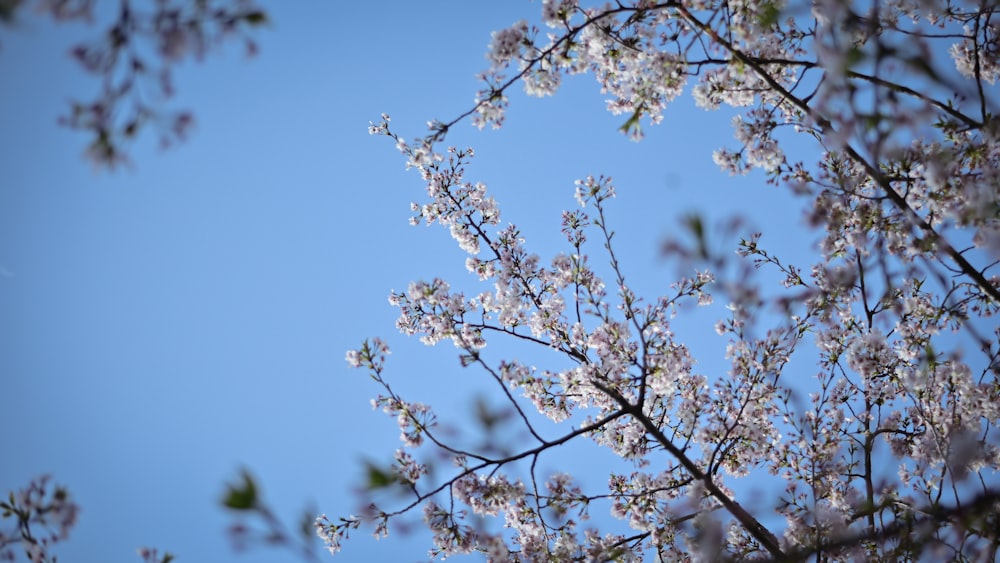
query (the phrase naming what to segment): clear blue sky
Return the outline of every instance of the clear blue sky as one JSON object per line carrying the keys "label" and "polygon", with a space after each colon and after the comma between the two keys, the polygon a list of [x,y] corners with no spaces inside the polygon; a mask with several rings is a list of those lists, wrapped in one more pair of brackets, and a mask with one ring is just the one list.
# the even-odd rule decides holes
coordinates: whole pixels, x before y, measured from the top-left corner
{"label": "clear blue sky", "polygon": [[[0,30],[0,426],[4,432],[0,487],[4,493],[45,472],[69,487],[83,508],[78,527],[56,554],[64,561],[138,561],[133,550],[146,544],[175,552],[181,562],[295,560],[266,550],[233,555],[222,531],[231,520],[217,505],[225,482],[244,464],[260,478],[266,496],[289,518],[308,502],[332,516],[357,512],[353,495],[363,457],[387,461],[398,444],[395,422],[368,406],[377,390],[364,374],[347,369],[343,353],[367,336],[382,335],[394,349],[388,373],[404,393],[469,419],[471,398],[490,388],[482,374],[460,370],[450,343],[431,349],[395,333],[388,291],[435,274],[471,286],[461,251],[441,228],[408,227],[409,202],[421,197],[422,184],[386,139],[368,137],[367,123],[388,111],[397,131],[410,138],[423,133],[425,120],[450,118],[470,108],[491,31],[539,14],[540,2],[268,2],[272,26],[259,34],[260,55],[248,61],[237,45],[178,72],[176,106],[194,109],[198,125],[188,143],[164,153],[143,142],[133,148],[134,168],[99,174],[80,157],[86,139],[55,124],[69,97],[84,97],[97,87],[66,56],[71,44],[97,31],[28,17],[20,28]],[[626,270],[641,290],[665,289],[676,270],[657,253],[663,238],[678,231],[677,218],[693,210],[718,218],[747,211],[773,246],[808,249],[807,238],[788,237],[801,218],[791,199],[756,177],[730,179],[712,163],[711,150],[734,143],[726,114],[703,112],[685,98],[637,145],[615,131],[624,118],[608,115],[591,76],[573,78],[556,98],[539,100],[515,94],[504,130],[479,132],[464,123],[449,140],[478,149],[469,177],[489,184],[507,220],[519,224],[533,249],[545,257],[560,249],[559,211],[573,207],[573,181],[589,174],[612,174],[620,192],[611,209]],[[426,544],[398,537],[374,543],[364,531],[345,546],[341,560],[422,560]],[[704,324],[693,323],[684,339],[703,352],[702,365],[719,368],[725,343]],[[566,458],[566,470],[583,460]]]}

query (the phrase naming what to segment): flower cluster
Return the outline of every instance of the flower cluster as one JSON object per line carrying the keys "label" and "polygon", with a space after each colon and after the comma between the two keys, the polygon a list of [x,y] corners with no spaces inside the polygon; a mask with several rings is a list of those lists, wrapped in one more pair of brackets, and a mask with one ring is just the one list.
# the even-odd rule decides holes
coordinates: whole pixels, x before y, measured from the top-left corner
{"label": "flower cluster", "polygon": [[358,528],[361,524],[362,520],[354,515],[347,518],[340,518],[339,523],[333,524],[325,514],[320,514],[315,520],[313,526],[317,535],[321,540],[330,554],[335,554],[341,550],[341,541],[349,538],[350,531]]}
{"label": "flower cluster", "polygon": [[[422,444],[426,433],[435,423],[435,416],[427,405],[420,403],[408,403],[394,397],[381,395],[370,401],[373,409],[381,408],[385,413],[396,417],[401,432],[400,439],[407,447],[418,446]],[[411,465],[407,459],[402,462],[406,466]]]}
{"label": "flower cluster", "polygon": [[15,546],[21,549],[33,563],[53,562],[57,560],[50,552],[54,545],[68,538],[70,529],[75,526],[80,508],[70,497],[66,489],[59,486],[51,491],[48,476],[43,476],[32,481],[26,488],[11,492],[8,499],[0,501],[3,519],[11,518],[15,520],[13,530],[0,529],[0,559],[13,561],[15,557]]}
{"label": "flower cluster", "polygon": [[[253,29],[268,22],[267,14],[252,0],[231,0],[192,3],[163,0],[151,7],[135,6],[128,0],[121,0],[116,17],[97,40],[78,44],[71,49],[71,55],[84,72],[96,78],[100,84],[99,93],[91,100],[73,100],[67,114],[59,118],[62,125],[88,133],[92,138],[85,155],[97,166],[108,169],[128,162],[127,145],[152,124],[157,131],[160,145],[165,147],[184,140],[194,125],[193,115],[187,111],[167,111],[162,101],[174,96],[173,69],[186,60],[200,60],[220,43],[235,41],[243,42],[248,57],[257,53],[257,44],[249,35]],[[48,15],[58,21],[94,21],[94,0],[35,0],[24,4],[33,6],[36,12]],[[4,2],[4,11],[13,11],[22,1]]]}

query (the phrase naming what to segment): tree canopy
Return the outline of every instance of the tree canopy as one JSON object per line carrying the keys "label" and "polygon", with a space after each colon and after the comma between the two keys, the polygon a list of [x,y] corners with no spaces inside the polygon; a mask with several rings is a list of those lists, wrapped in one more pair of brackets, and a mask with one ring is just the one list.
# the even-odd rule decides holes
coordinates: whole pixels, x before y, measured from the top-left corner
{"label": "tree canopy", "polygon": [[[442,225],[465,254],[466,279],[421,279],[390,295],[399,331],[429,345],[452,342],[463,370],[492,384],[502,407],[478,402],[475,421],[491,439],[472,444],[436,415],[435,405],[410,398],[395,386],[388,339],[371,337],[345,355],[349,365],[367,372],[379,390],[371,405],[397,420],[400,444],[384,463],[369,462],[358,513],[315,517],[290,533],[267,506],[249,472],[227,488],[224,507],[262,518],[262,540],[313,558],[306,535],[317,534],[334,555],[361,529],[381,538],[419,524],[431,533],[431,558],[477,553],[491,561],[707,561],[996,560],[1000,545],[1000,322],[1000,190],[996,82],[1000,74],[1000,10],[992,1],[938,0],[841,1],[623,0],[601,4],[570,0],[542,0],[541,14],[493,33],[475,102],[415,138],[397,132],[387,114],[371,122],[370,134],[387,137],[426,186],[424,198],[412,204],[412,224]],[[753,174],[806,202],[805,224],[819,239],[813,260],[790,259],[769,248],[768,233],[730,228],[739,243],[720,252],[703,217],[691,214],[681,225],[687,235],[662,242],[661,249],[680,274],[660,292],[637,291],[615,234],[631,227],[610,220],[616,194],[632,189],[593,169],[582,170],[558,226],[565,239],[563,251],[540,256],[484,183],[472,177],[473,149],[448,145],[457,125],[502,129],[515,87],[539,97],[555,96],[568,75],[593,75],[624,134],[639,142],[687,92],[701,109],[733,111],[733,140],[712,154],[723,175]],[[105,35],[71,53],[103,85],[94,101],[73,103],[64,123],[94,135],[87,156],[110,167],[125,159],[123,147],[145,124],[156,123],[166,144],[182,139],[191,116],[166,112],[142,96],[135,84],[151,80],[159,102],[170,96],[170,65],[210,47],[268,19],[252,2],[157,4],[150,13],[126,0]],[[65,490],[40,479],[0,504],[16,528],[0,533],[0,557],[13,558],[14,545],[39,561],[75,522],[77,507]],[[686,315],[712,316],[716,334],[727,340],[724,371],[702,371],[689,334],[677,329]],[[580,478],[579,465],[548,473],[566,448],[584,441],[615,457],[599,487]],[[56,19],[89,19],[94,0],[37,2]],[[0,20],[16,22],[22,2],[0,2]],[[141,558],[165,563],[173,557],[144,547]],[[247,542],[257,530],[237,524],[233,539]],[[800,220],[777,208],[763,222]]]}
{"label": "tree canopy", "polygon": [[[975,2],[789,2],[637,1],[588,6],[573,0],[545,0],[538,25],[524,20],[494,33],[475,106],[451,121],[432,121],[428,135],[410,140],[397,134],[384,114],[370,133],[388,136],[426,184],[426,199],[413,204],[413,223],[441,224],[468,255],[466,267],[482,284],[469,294],[440,279],[416,281],[389,297],[400,312],[396,327],[430,345],[449,340],[459,349],[461,363],[495,381],[523,438],[511,452],[467,448],[439,429],[433,408],[394,392],[386,342],[372,338],[346,356],[349,364],[367,371],[382,390],[373,403],[398,421],[402,442],[392,464],[372,477],[373,501],[360,516],[318,519],[317,529],[333,553],[350,531],[368,523],[385,536],[390,522],[416,511],[433,536],[434,556],[481,552],[494,561],[641,560],[995,560],[998,548],[1000,373],[1000,331],[994,317],[1000,304],[1000,191],[994,87],[999,72],[995,5]],[[446,146],[449,130],[466,119],[479,128],[503,126],[509,90],[521,85],[530,96],[554,96],[566,75],[591,73],[599,83],[609,111],[623,116],[622,131],[638,140],[688,87],[701,108],[738,107],[733,124],[736,142],[712,155],[724,172],[737,175],[761,168],[769,182],[810,200],[809,224],[824,234],[814,262],[795,265],[768,251],[758,233],[746,233],[733,257],[708,255],[700,218],[690,218],[691,241],[668,243],[667,251],[691,269],[662,295],[637,295],[624,276],[605,211],[618,189],[609,178],[589,176],[576,182],[577,209],[563,212],[566,251],[550,257],[535,255],[515,225],[502,223],[498,205],[483,183],[465,177],[473,150]],[[576,440],[592,440],[631,464],[631,471],[612,472],[606,487],[584,491],[570,472],[542,475],[537,463]],[[727,373],[699,373],[682,335],[670,329],[680,309],[722,304],[716,331],[729,339]],[[486,344],[505,341],[558,353],[543,369],[515,357],[492,358]],[[602,504],[629,529],[609,532],[589,517]],[[744,484],[757,485],[767,502],[747,503]],[[811,356],[811,367],[788,372],[791,359]],[[400,489],[401,499],[374,494],[386,487]],[[781,283],[767,285],[763,272],[777,273]]]}

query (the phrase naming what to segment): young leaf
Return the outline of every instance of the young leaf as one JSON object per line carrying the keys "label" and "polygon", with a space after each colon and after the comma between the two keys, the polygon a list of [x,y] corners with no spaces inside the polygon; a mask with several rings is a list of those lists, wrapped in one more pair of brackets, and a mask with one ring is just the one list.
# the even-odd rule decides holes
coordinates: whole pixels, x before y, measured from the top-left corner
{"label": "young leaf", "polygon": [[228,489],[225,497],[223,501],[224,506],[234,510],[251,510],[256,508],[258,500],[257,495],[257,489],[253,479],[245,469],[241,475],[242,483],[227,485]]}

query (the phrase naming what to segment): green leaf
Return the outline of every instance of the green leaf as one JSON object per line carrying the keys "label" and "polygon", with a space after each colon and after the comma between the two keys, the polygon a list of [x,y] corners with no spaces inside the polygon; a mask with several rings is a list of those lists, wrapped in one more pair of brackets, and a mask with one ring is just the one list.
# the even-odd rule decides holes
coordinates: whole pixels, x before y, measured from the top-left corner
{"label": "green leaf", "polygon": [[698,253],[700,258],[705,259],[709,257],[708,247],[705,227],[702,219],[700,215],[696,213],[690,213],[683,218],[684,226],[689,230],[696,240],[698,247]]}
{"label": "green leaf", "polygon": [[852,46],[845,55],[845,69],[850,69],[865,59],[865,54],[856,46]]}
{"label": "green leaf", "polygon": [[905,59],[905,62],[912,68],[934,80],[938,81],[941,80],[936,70],[931,65],[929,59],[918,56],[915,56]]}
{"label": "green leaf", "polygon": [[396,475],[390,471],[383,470],[371,462],[366,462],[367,480],[367,487],[371,490],[388,487],[396,483],[398,479]]}
{"label": "green leaf", "polygon": [[314,538],[315,530],[314,526],[316,519],[316,511],[308,508],[304,510],[300,521],[299,530],[303,538],[310,542]]}
{"label": "green leaf", "polygon": [[258,500],[257,495],[257,488],[253,479],[247,471],[243,470],[241,475],[242,479],[242,483],[237,485],[231,484],[227,485],[228,490],[223,501],[224,506],[234,510],[249,510],[254,509],[257,505]]}
{"label": "green leaf", "polygon": [[482,396],[476,398],[475,408],[476,410],[476,416],[486,431],[489,432],[499,420],[500,417],[496,416],[491,411],[487,402]]}
{"label": "green leaf", "polygon": [[16,0],[12,2],[0,2],[0,21],[6,24],[11,24],[14,20],[16,11],[21,3],[20,0]]}
{"label": "green leaf", "polygon": [[266,13],[262,11],[252,11],[244,16],[244,20],[249,24],[254,25],[259,25],[267,23],[269,21]]}
{"label": "green leaf", "polygon": [[927,363],[927,368],[932,371],[937,367],[937,355],[932,345],[928,342],[924,350],[925,354],[925,358]]}
{"label": "green leaf", "polygon": [[639,126],[639,121],[642,115],[642,110],[637,108],[629,118],[619,129],[621,131],[626,134],[630,133],[633,129]]}
{"label": "green leaf", "polygon": [[758,7],[759,13],[758,20],[761,28],[769,28],[778,22],[780,11],[775,4],[770,2]]}

